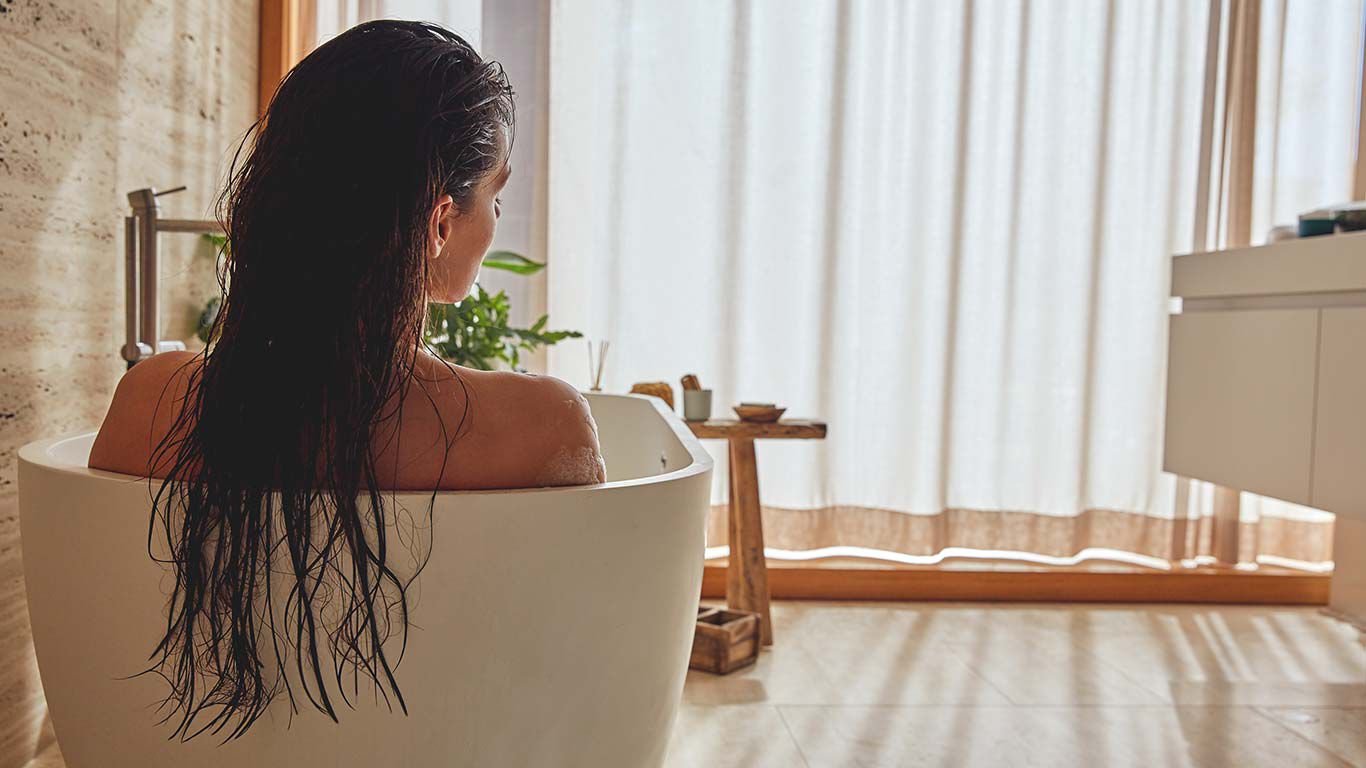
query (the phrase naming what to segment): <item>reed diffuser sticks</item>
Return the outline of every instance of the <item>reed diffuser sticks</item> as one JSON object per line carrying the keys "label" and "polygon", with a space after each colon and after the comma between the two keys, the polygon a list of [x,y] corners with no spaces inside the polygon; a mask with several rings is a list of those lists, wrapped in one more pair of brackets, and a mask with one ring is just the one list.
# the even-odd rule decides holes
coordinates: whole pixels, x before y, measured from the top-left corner
{"label": "reed diffuser sticks", "polygon": [[591,391],[597,392],[602,391],[602,382],[607,354],[610,346],[610,341],[606,340],[595,343],[590,339],[588,343],[588,351],[589,373],[592,382]]}

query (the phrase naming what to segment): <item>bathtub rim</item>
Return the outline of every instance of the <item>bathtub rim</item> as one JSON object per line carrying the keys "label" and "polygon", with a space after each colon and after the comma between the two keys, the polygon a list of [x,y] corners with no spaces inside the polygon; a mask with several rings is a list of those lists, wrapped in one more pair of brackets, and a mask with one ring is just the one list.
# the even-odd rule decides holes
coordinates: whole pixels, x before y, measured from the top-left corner
{"label": "bathtub rim", "polygon": [[[714,470],[714,460],[679,416],[657,397],[646,395],[591,392],[583,392],[584,397],[646,401],[665,422],[690,456],[691,461],[686,465],[666,473],[586,485],[474,490],[380,489],[383,496],[432,498],[556,493],[563,494],[578,494],[678,481]],[[150,487],[162,482],[162,478],[129,475],[56,460],[52,451],[61,444],[87,438],[98,433],[98,430],[84,430],[26,443],[17,452],[18,463],[75,476],[126,483],[145,483]]]}

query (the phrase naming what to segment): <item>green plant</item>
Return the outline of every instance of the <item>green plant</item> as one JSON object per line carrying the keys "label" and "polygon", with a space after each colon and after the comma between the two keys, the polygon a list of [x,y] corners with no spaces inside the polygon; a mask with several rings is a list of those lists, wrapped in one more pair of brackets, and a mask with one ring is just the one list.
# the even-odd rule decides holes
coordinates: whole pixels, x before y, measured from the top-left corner
{"label": "green plant", "polygon": [[[546,331],[548,316],[543,315],[529,328],[513,327],[510,322],[510,302],[504,290],[492,295],[476,284],[468,297],[454,305],[430,304],[423,339],[443,357],[458,365],[490,371],[500,362],[518,370],[522,354],[532,352],[541,347],[553,345],[567,338],[579,338],[583,335],[576,331]],[[526,276],[540,272],[546,265],[509,251],[492,251],[483,258],[482,266]],[[207,344],[220,307],[220,297],[215,296],[207,302],[198,320],[196,335]],[[219,258],[227,252],[227,239],[220,235],[205,235]]]}
{"label": "green plant", "polygon": [[[530,328],[517,328],[510,324],[510,301],[503,290],[492,295],[476,284],[471,294],[458,304],[447,305],[429,304],[425,339],[441,356],[458,365],[491,371],[500,360],[515,370],[519,368],[521,354],[555,344],[567,338],[580,338],[582,334],[576,331],[546,331],[548,316],[542,315]],[[493,251],[484,258],[483,266],[525,275],[538,273],[545,265],[508,251]]]}
{"label": "green plant", "polygon": [[[221,308],[221,296],[216,295],[207,300],[196,321],[195,334],[198,339],[207,345],[211,340],[213,326]],[[226,236],[221,234],[206,234],[202,236],[212,247],[212,253],[216,260],[220,260],[226,256],[228,248]]]}
{"label": "green plant", "polygon": [[221,308],[221,297],[215,296],[207,301],[197,320],[195,336],[207,345],[211,339],[214,324]]}

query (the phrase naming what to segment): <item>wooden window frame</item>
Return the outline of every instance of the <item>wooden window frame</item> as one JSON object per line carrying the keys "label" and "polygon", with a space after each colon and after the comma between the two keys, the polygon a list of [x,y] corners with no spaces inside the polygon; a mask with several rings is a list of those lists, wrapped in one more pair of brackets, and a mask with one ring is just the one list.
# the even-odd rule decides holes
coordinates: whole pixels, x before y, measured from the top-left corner
{"label": "wooden window frame", "polygon": [[[1169,571],[1147,571],[1106,572],[1077,567],[1041,568],[1033,570],[964,570],[927,567],[833,567],[817,565],[796,565],[769,561],[768,582],[772,599],[878,601],[1050,602],[1067,603],[1168,603],[1327,606],[1331,580],[1328,575],[1275,569],[1244,571],[1215,566]],[[727,566],[707,564],[704,569],[701,592],[704,599],[725,600]]]}
{"label": "wooden window frame", "polygon": [[259,24],[258,116],[263,116],[278,86],[290,69],[304,57],[312,46],[316,32],[316,0],[261,0]]}

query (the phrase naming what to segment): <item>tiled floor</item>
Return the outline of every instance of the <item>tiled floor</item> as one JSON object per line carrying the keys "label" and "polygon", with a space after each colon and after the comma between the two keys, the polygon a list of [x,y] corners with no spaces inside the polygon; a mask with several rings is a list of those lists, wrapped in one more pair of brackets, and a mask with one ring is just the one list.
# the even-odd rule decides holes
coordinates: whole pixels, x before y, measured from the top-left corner
{"label": "tiled floor", "polygon": [[750,670],[722,678],[691,672],[668,763],[669,768],[782,767],[1001,766],[1366,766],[1366,649],[1356,631],[1313,610],[1259,607],[788,603],[774,606],[776,645]]}
{"label": "tiled floor", "polygon": [[[1356,631],[1311,609],[1255,607],[788,603],[773,606],[777,644],[753,668],[724,677],[690,673],[667,768],[931,767],[1202,766],[1366,766],[1366,649]],[[56,752],[29,768],[63,768]]]}

